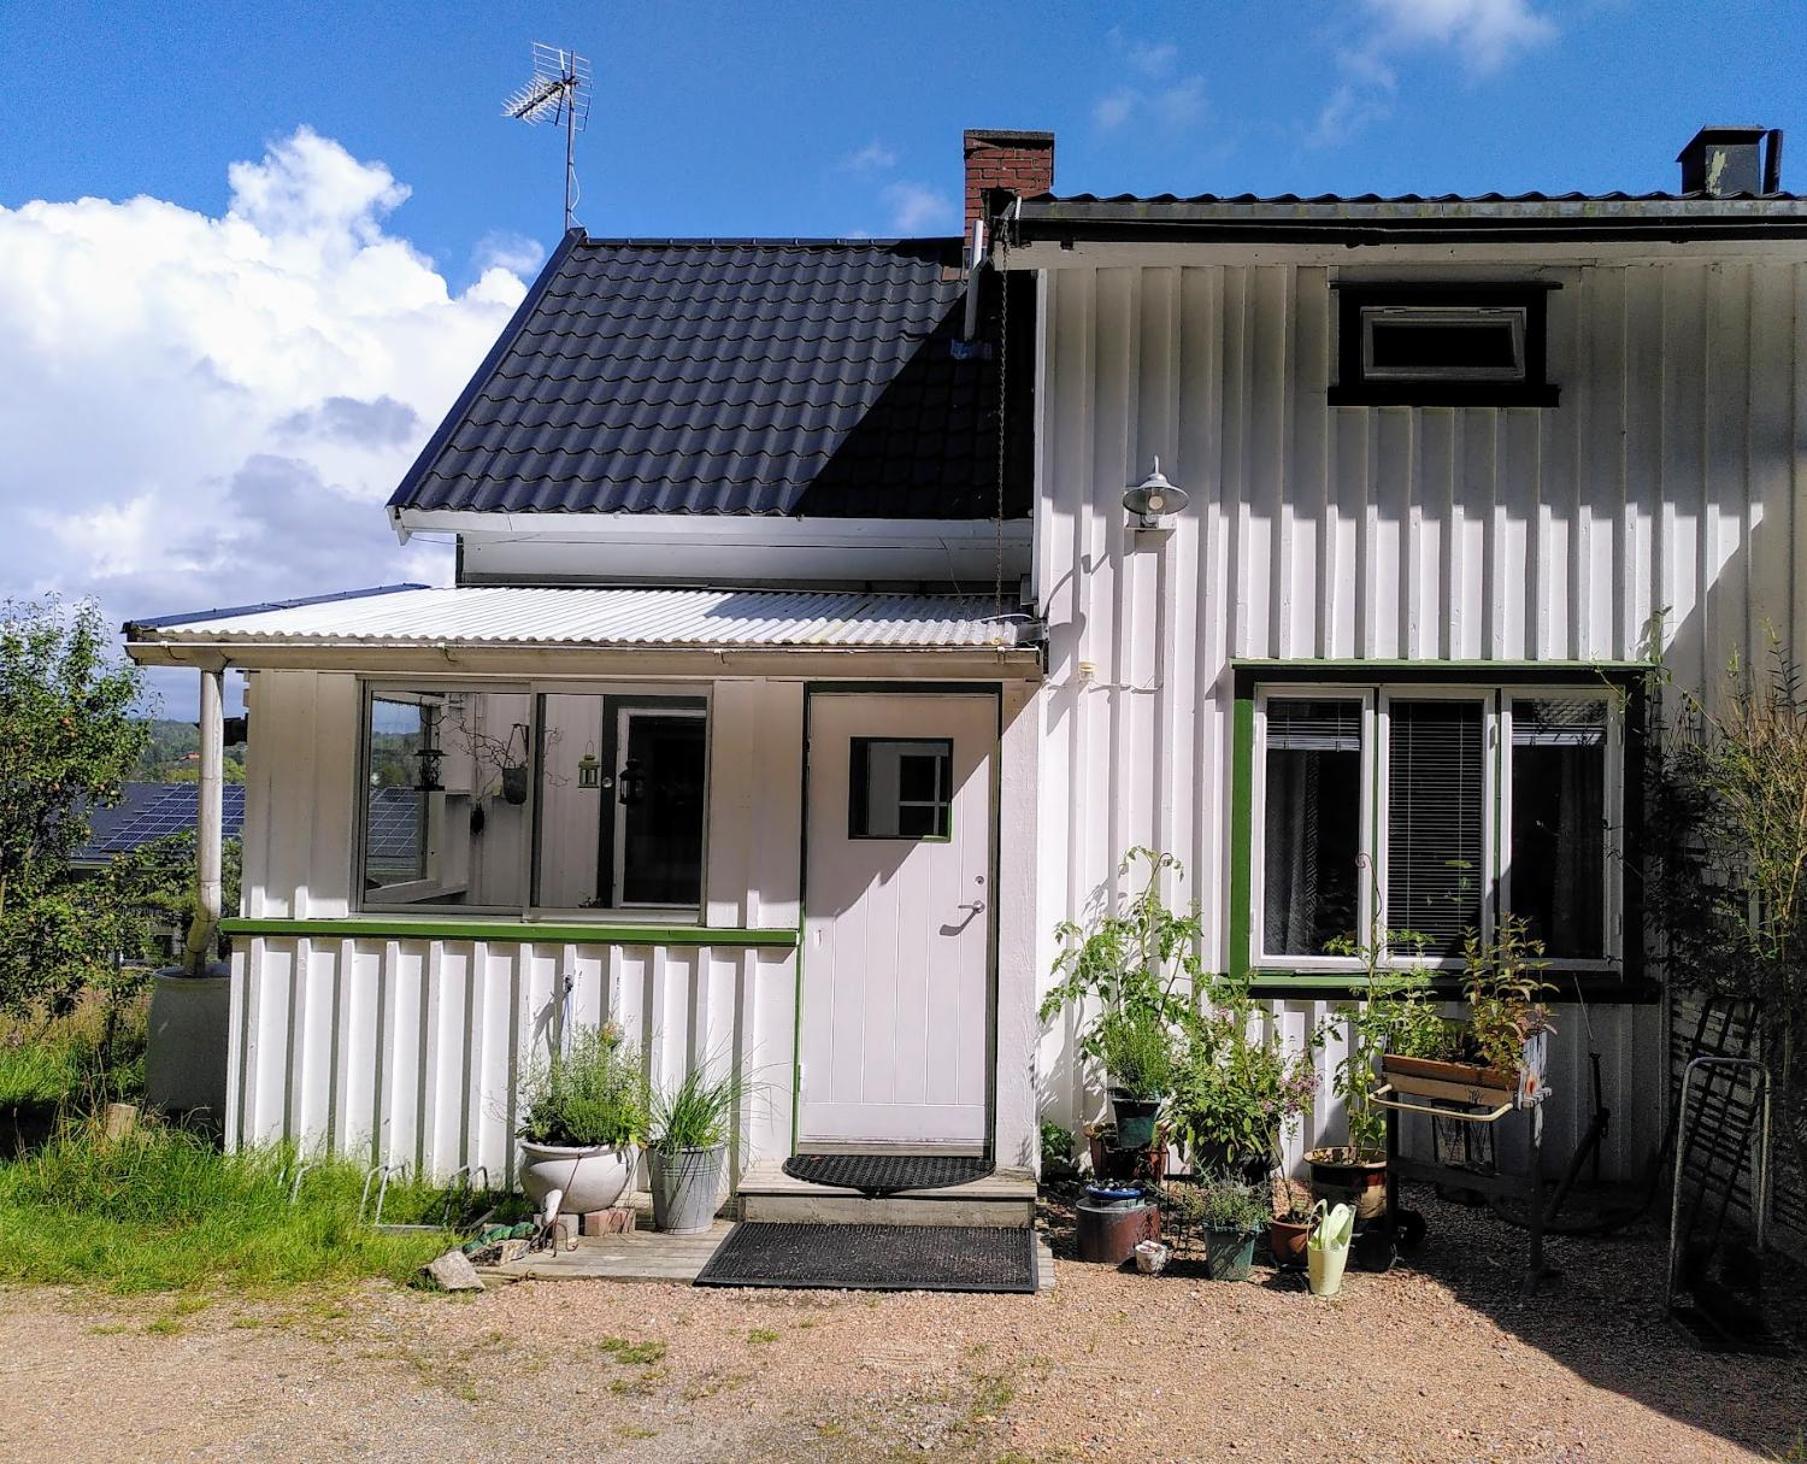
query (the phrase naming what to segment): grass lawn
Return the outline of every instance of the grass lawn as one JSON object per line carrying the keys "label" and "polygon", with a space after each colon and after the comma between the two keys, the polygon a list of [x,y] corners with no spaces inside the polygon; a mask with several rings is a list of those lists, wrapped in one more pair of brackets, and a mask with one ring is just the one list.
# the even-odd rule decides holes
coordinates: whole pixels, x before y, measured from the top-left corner
{"label": "grass lawn", "polygon": [[[358,1219],[364,1167],[350,1160],[311,1160],[296,1190],[297,1154],[288,1147],[225,1155],[208,1136],[150,1121],[120,1141],[106,1140],[95,1116],[107,1101],[135,1099],[142,1075],[143,1013],[130,1011],[107,1043],[105,1013],[89,1008],[49,1027],[0,1027],[0,1282],[79,1284],[124,1294],[222,1287],[259,1289],[376,1278],[405,1282],[458,1238],[448,1230],[401,1234],[379,1231]],[[433,1186],[392,1181],[384,1203],[384,1222],[439,1224],[445,1215],[445,1194]]]}

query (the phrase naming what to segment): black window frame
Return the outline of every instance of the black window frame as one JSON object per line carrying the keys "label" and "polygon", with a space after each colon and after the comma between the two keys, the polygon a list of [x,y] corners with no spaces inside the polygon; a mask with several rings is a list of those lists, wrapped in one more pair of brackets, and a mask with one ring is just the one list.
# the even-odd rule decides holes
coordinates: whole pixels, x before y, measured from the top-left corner
{"label": "black window frame", "polygon": [[[1561,285],[1546,281],[1511,283],[1364,283],[1333,282],[1337,328],[1334,376],[1327,389],[1331,406],[1473,406],[1550,408],[1559,405],[1559,387],[1548,380],[1548,306],[1550,293]],[[1368,313],[1415,308],[1445,312],[1510,310],[1523,312],[1523,376],[1518,379],[1456,377],[1429,372],[1419,377],[1390,372],[1384,376],[1369,376],[1364,363],[1365,324]]]}

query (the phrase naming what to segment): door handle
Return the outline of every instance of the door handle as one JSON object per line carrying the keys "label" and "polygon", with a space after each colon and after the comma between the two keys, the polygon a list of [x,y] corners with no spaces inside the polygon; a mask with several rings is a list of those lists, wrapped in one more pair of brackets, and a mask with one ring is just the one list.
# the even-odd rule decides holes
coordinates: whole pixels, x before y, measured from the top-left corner
{"label": "door handle", "polygon": [[957,908],[975,915],[983,913],[986,907],[984,901],[980,900],[960,904]]}

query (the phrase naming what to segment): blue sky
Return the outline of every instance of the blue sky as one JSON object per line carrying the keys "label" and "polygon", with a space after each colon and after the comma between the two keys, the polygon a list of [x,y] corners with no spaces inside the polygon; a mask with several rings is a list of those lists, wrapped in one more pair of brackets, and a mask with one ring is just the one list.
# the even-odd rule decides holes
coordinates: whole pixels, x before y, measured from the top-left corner
{"label": "blue sky", "polygon": [[[500,100],[527,77],[532,39],[576,46],[595,62],[595,105],[580,151],[581,221],[596,235],[886,235],[954,232],[959,226],[960,130],[971,125],[1054,129],[1060,192],[1646,190],[1676,186],[1675,153],[1700,123],[1755,123],[1794,131],[1784,178],[1807,189],[1807,5],[1794,0],[1312,0],[1242,4],[645,3],[195,4],[0,2],[0,403],[1,596],[90,596],[114,619],[451,574],[447,544],[396,545],[380,506],[511,312],[560,229],[561,152],[554,134],[503,120]],[[162,676],[172,712],[192,705],[192,678]]]}
{"label": "blue sky", "polygon": [[[1803,123],[1807,5],[1621,0],[1338,0],[1334,3],[1030,4],[498,4],[51,4],[12,0],[0,10],[0,92],[9,97],[0,202],[147,193],[210,212],[226,203],[225,165],[305,122],[361,158],[380,159],[414,190],[395,226],[463,283],[481,238],[501,230],[551,243],[558,230],[558,150],[552,136],[502,122],[497,103],[525,74],[531,38],[571,44],[594,58],[598,83],[593,127],[580,146],[586,225],[605,234],[886,233],[908,218],[906,185],[955,198],[959,129],[972,124],[1055,128],[1063,191],[1382,191],[1654,188],[1671,182],[1673,154],[1699,121]],[[943,228],[925,205],[914,221]]]}

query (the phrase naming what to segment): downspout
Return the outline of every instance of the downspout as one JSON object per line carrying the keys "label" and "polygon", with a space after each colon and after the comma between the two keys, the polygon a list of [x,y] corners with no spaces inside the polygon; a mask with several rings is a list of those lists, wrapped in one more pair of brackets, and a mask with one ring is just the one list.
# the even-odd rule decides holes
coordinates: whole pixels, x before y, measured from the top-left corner
{"label": "downspout", "polygon": [[187,936],[183,966],[188,976],[205,976],[222,912],[223,670],[204,669],[200,673],[199,732],[199,774],[197,795],[195,908]]}

